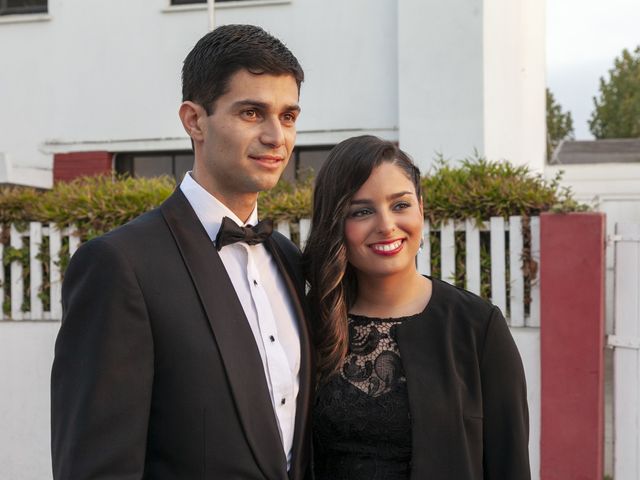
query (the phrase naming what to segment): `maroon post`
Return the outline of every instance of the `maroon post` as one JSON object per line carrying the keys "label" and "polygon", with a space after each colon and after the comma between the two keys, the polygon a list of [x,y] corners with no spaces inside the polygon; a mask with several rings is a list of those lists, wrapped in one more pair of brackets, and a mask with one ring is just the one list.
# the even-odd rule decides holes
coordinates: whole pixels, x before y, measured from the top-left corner
{"label": "maroon post", "polygon": [[605,215],[600,213],[574,213],[570,214],[541,214],[540,286],[541,290],[541,387],[542,404],[541,419],[541,480],[583,479],[588,480],[601,479],[603,474],[604,400],[603,388],[605,242]]}

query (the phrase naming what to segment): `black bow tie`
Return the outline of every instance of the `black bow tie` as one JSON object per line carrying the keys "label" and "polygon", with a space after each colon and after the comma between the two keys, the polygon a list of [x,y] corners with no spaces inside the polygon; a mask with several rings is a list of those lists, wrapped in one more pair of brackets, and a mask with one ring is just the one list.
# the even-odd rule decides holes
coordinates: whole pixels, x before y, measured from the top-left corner
{"label": "black bow tie", "polygon": [[254,245],[264,242],[271,234],[273,230],[273,223],[270,219],[266,219],[253,226],[242,227],[238,225],[231,219],[225,216],[215,240],[215,246],[218,251],[224,246],[238,242],[244,242],[250,245]]}

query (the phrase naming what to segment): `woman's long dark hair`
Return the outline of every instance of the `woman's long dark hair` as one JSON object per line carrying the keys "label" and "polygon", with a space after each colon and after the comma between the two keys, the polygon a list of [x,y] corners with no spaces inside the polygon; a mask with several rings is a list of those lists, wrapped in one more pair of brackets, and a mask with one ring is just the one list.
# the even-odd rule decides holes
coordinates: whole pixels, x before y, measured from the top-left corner
{"label": "woman's long dark hair", "polygon": [[303,254],[303,264],[310,287],[308,296],[313,314],[312,320],[314,341],[317,350],[319,379],[323,380],[340,369],[347,352],[348,338],[347,313],[355,302],[357,291],[357,279],[352,267],[348,262],[344,237],[344,225],[352,197],[368,179],[374,168],[384,163],[391,163],[400,167],[414,184],[417,195],[421,197],[420,172],[408,155],[401,150],[393,143],[374,136],[361,136],[348,139],[334,147],[316,177],[313,200],[312,227]]}

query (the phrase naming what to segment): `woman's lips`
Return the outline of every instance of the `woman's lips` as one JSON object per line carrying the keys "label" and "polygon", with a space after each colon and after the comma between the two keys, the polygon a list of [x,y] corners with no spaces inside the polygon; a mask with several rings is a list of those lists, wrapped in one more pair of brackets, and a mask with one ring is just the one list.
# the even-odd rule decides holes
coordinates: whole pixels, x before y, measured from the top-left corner
{"label": "woman's lips", "polygon": [[403,247],[404,243],[404,239],[399,239],[391,241],[381,242],[372,244],[369,246],[374,253],[379,255],[388,256],[394,255],[401,251]]}

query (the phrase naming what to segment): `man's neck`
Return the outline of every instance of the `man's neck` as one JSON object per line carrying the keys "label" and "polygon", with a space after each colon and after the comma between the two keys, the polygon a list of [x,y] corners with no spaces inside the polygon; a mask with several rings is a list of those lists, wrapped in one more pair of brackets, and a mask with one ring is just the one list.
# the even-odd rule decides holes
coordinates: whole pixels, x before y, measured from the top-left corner
{"label": "man's neck", "polygon": [[249,197],[236,195],[228,196],[222,196],[219,194],[210,192],[211,194],[228,208],[244,223],[248,221],[256,206],[257,198],[257,193],[253,194]]}
{"label": "man's neck", "polygon": [[232,192],[226,193],[212,185],[202,181],[195,171],[191,175],[194,181],[195,181],[210,194],[230,210],[244,223],[248,221],[256,206],[258,196],[257,192],[242,193]]}

